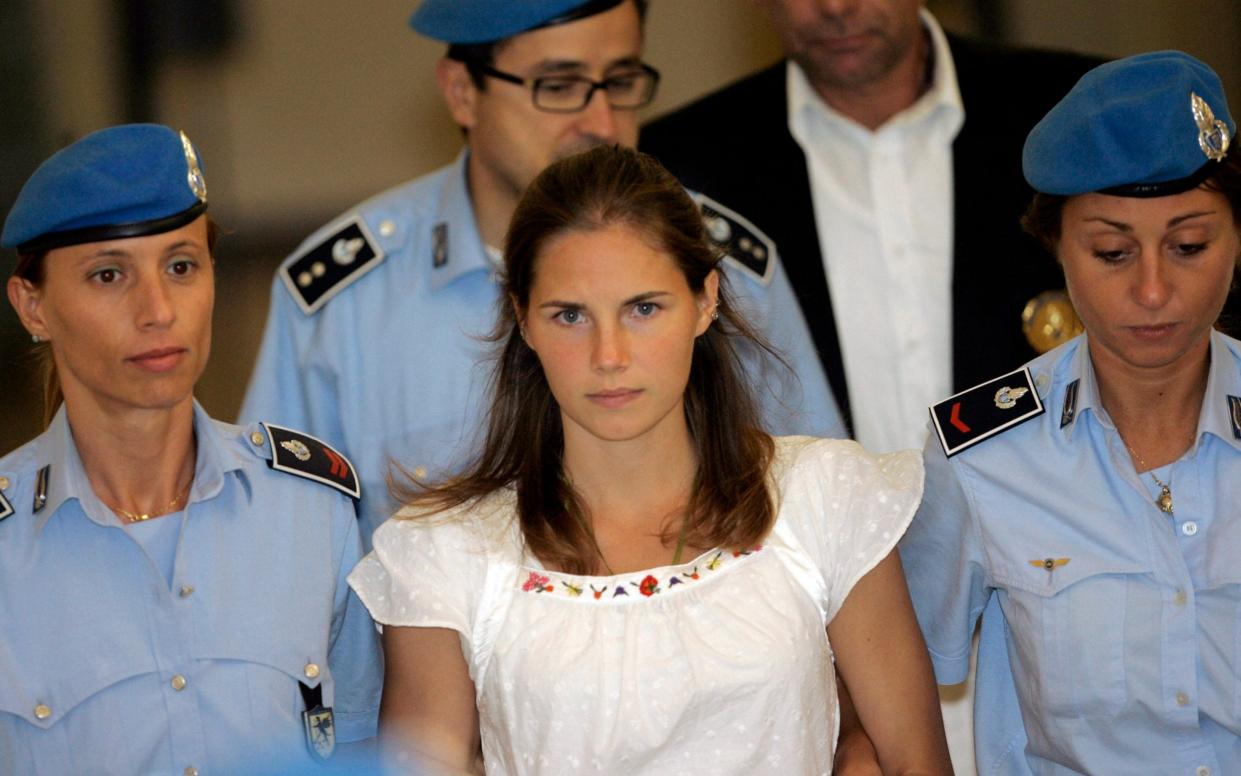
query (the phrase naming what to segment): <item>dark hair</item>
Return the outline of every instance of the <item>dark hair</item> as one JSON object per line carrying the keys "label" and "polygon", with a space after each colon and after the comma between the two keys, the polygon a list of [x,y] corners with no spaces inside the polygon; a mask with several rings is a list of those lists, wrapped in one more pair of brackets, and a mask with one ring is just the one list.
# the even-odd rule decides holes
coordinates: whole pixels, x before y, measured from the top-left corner
{"label": "dark hair", "polygon": [[[431,487],[406,474],[406,484],[393,487],[399,499],[437,513],[509,486],[516,488],[518,517],[526,545],[540,560],[570,573],[592,573],[602,563],[584,505],[563,473],[563,431],[560,411],[536,355],[521,337],[517,310],[527,304],[541,253],[550,240],[568,232],[590,232],[621,224],[636,231],[674,260],[694,293],[702,293],[708,275],[719,266],[721,255],[708,240],[700,211],[676,179],[649,156],[620,146],[603,146],[549,165],[530,185],[518,205],[508,231],[505,256],[505,299],[493,337],[500,350],[494,374],[486,437],[481,452],[463,475]],[[698,467],[682,530],[687,546],[744,549],[760,542],[770,528],[775,513],[766,478],[775,445],[761,428],[757,406],[742,370],[738,347],[756,347],[773,354],[732,305],[725,278],[720,274],[718,320],[694,341],[690,373],[684,396],[684,411],[697,456]]]}
{"label": "dark hair", "polygon": [[[43,398],[43,427],[47,428],[63,401],[63,395],[50,344],[44,342],[36,345],[33,352],[38,364]],[[19,251],[13,276],[27,281],[35,286],[42,286],[46,277],[45,260],[48,250],[23,253]],[[209,252],[213,253],[221,228],[207,215],[207,239]]]}
{"label": "dark hair", "polygon": [[[493,65],[496,53],[510,38],[505,38],[500,40],[467,44],[450,44],[446,54],[447,58],[464,64],[475,86],[481,90],[485,90],[486,80],[482,67]],[[633,0],[641,22],[645,21],[648,0]],[[591,12],[580,15],[567,14],[557,20],[557,24],[566,23],[595,14]]]}
{"label": "dark hair", "polygon": [[[1061,236],[1063,208],[1069,196],[1036,193],[1021,220],[1022,228],[1034,237],[1054,256]],[[1224,158],[1200,185],[1205,189],[1222,194],[1228,200],[1235,224],[1241,225],[1241,153],[1238,149],[1238,143],[1235,138]]]}

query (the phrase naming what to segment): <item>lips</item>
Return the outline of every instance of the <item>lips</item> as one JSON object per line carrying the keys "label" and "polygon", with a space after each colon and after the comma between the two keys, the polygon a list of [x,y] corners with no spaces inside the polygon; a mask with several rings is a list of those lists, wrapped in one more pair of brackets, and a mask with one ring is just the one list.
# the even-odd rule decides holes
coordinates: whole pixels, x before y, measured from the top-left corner
{"label": "lips", "polygon": [[127,361],[144,370],[157,373],[166,372],[176,368],[184,359],[188,351],[185,347],[166,347],[154,349],[129,357]]}
{"label": "lips", "polygon": [[1131,334],[1139,339],[1150,341],[1159,340],[1170,336],[1176,329],[1179,324],[1173,323],[1160,324],[1136,325],[1126,327]]}
{"label": "lips", "polygon": [[620,408],[637,399],[642,394],[642,389],[626,388],[614,388],[595,392],[587,394],[587,398],[595,404],[608,408]]}

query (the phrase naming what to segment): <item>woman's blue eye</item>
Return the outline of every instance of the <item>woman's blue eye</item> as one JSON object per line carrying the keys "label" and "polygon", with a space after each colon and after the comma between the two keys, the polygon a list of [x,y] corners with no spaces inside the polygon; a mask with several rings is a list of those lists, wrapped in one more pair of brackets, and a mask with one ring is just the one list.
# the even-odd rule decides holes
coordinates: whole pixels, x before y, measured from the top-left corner
{"label": "woman's blue eye", "polygon": [[566,309],[561,311],[558,315],[562,322],[570,324],[578,322],[581,318],[581,311],[574,309]]}
{"label": "woman's blue eye", "polygon": [[652,315],[658,308],[657,304],[650,302],[641,302],[636,304],[634,308],[638,315],[645,317]]}

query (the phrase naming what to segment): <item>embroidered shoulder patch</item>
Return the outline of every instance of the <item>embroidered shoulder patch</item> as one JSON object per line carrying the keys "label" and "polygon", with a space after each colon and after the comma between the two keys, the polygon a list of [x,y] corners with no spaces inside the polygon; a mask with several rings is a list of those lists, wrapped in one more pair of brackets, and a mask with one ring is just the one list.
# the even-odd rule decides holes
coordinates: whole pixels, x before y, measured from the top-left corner
{"label": "embroidered shoulder patch", "polygon": [[315,437],[290,429],[267,423],[262,423],[271,447],[272,457],[269,462],[271,468],[316,481],[332,487],[356,499],[360,499],[360,485],[352,463],[333,448]]}
{"label": "embroidered shoulder patch", "polygon": [[959,393],[931,408],[931,417],[946,456],[950,457],[999,433],[1046,412],[1027,368],[1017,370]]}
{"label": "embroidered shoulder patch", "polygon": [[692,193],[702,212],[709,238],[726,253],[726,261],[763,286],[768,285],[774,273],[776,249],[774,242],[751,222],[739,214],[704,194]]}
{"label": "embroidered shoulder patch", "polygon": [[385,255],[360,216],[355,215],[316,245],[294,256],[282,266],[280,273],[291,295],[305,314],[313,314],[333,297],[382,262]]}

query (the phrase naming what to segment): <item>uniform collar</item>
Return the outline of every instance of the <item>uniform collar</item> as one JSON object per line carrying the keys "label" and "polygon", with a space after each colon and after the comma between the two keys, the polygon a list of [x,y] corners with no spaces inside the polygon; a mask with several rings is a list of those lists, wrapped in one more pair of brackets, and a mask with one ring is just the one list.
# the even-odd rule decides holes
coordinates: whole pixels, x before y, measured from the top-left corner
{"label": "uniform collar", "polygon": [[[426,259],[432,262],[432,290],[436,291],[465,274],[481,270],[494,271],[496,267],[487,255],[478,228],[474,209],[469,194],[467,175],[469,152],[465,148],[447,171],[447,177],[441,190],[435,217],[430,225],[431,233],[432,255]],[[437,253],[442,250],[442,258],[437,258]]]}
{"label": "uniform collar", "polygon": [[[73,438],[65,407],[62,404],[48,428],[39,439],[37,459],[39,469],[48,468],[45,504],[35,516],[37,532],[70,500],[77,500],[87,518],[102,526],[110,527],[118,525],[116,516],[95,494],[91,488]],[[240,459],[228,453],[225,440],[212,420],[195,400],[193,404],[193,420],[197,445],[194,482],[187,503],[212,498],[222,489],[224,473],[242,468]]]}
{"label": "uniform collar", "polygon": [[[945,135],[944,142],[951,143],[964,124],[965,112],[959,88],[954,61],[945,34],[935,18],[924,7],[920,11],[921,23],[930,41],[933,66],[930,88],[910,106],[888,120],[877,132],[889,127],[929,122]],[[805,136],[806,128],[815,117],[852,135],[870,136],[871,132],[832,108],[820,98],[800,66],[789,59],[786,79],[788,123],[794,138]],[[943,120],[933,120],[941,115]]]}
{"label": "uniform collar", "polygon": [[[1195,443],[1205,434],[1213,434],[1241,452],[1241,438],[1237,434],[1241,427],[1241,417],[1233,418],[1233,406],[1238,405],[1237,413],[1241,415],[1241,344],[1214,329],[1210,336],[1210,363]],[[1067,372],[1066,387],[1076,384],[1076,388],[1067,390],[1059,409],[1062,418],[1067,411],[1073,419],[1061,428],[1068,438],[1072,438],[1073,431],[1084,412],[1090,410],[1106,428],[1113,425],[1102,408],[1096,377],[1089,355],[1088,336],[1082,335],[1079,346],[1069,361]]]}

